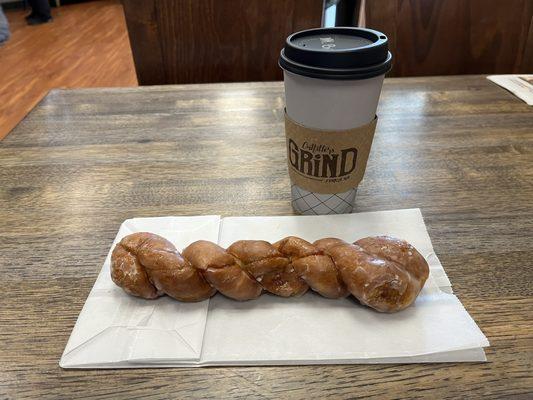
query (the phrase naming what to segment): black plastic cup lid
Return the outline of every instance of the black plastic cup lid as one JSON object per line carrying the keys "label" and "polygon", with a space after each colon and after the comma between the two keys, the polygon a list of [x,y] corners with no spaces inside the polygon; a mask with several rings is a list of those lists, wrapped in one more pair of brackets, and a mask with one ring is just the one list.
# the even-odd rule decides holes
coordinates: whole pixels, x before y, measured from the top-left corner
{"label": "black plastic cup lid", "polygon": [[314,78],[340,80],[348,80],[367,79],[387,73],[391,69],[392,61],[392,56],[388,49],[388,39],[383,33],[370,29],[346,27],[334,27],[330,28],[318,28],[301,31],[288,36],[284,47],[281,51],[279,62],[280,67],[292,73]]}

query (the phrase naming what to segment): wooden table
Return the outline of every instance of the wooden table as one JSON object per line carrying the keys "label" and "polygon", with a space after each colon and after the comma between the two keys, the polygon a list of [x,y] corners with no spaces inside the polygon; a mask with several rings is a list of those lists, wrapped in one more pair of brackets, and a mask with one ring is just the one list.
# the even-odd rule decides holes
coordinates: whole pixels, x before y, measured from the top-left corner
{"label": "wooden table", "polygon": [[533,183],[533,109],[481,76],[386,80],[379,110],[380,119],[365,179],[358,192],[357,211],[421,207],[436,251],[448,273],[458,296],[491,342],[487,363],[396,365],[363,365],[130,370],[62,370],[57,362],[121,222],[126,218],[143,216],[217,214],[228,215],[291,215],[289,185],[286,171],[283,129],[283,92],[282,83],[262,83],[52,91],[0,145],[0,302],[0,397],[17,398],[187,398],[342,398],[365,397],[498,398],[510,396],[524,399],[533,397]]}

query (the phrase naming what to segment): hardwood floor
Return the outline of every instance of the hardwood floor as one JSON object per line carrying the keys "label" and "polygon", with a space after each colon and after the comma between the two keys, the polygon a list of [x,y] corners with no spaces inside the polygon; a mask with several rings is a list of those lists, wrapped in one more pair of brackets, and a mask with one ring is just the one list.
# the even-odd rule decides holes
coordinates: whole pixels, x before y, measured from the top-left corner
{"label": "hardwood floor", "polygon": [[6,136],[12,129],[50,89],[58,87],[74,88],[79,87],[137,86],[137,80],[122,8],[120,1],[110,0],[68,5],[52,9],[54,22],[37,26],[27,26],[24,17],[29,11],[14,10],[6,10],[12,34],[11,39],[0,48],[0,139]]}

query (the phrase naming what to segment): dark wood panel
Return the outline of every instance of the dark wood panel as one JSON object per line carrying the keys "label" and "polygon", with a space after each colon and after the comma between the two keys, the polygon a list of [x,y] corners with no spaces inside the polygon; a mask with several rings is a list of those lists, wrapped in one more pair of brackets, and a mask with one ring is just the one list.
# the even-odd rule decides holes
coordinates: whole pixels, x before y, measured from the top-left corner
{"label": "dark wood panel", "polygon": [[135,63],[135,68],[139,84],[150,84],[165,83],[166,79],[160,31],[157,19],[155,1],[123,1],[124,10],[129,37]]}
{"label": "dark wood panel", "polygon": [[395,57],[394,66],[390,76],[437,75],[490,73],[533,73],[533,0],[373,0],[366,2],[366,26],[382,31],[387,34],[391,41],[391,50]]}
{"label": "dark wood panel", "polygon": [[123,0],[128,29],[132,46],[139,82],[144,85],[152,84],[218,82],[279,80],[283,77],[276,62],[286,36],[292,32],[321,25],[323,1],[319,0],[236,0],[228,1],[206,0],[146,0],[142,2],[134,0]]}
{"label": "dark wood panel", "polygon": [[533,257],[533,185],[533,113],[529,106],[482,76],[386,79],[378,112],[380,117],[365,177],[358,189],[357,212],[421,207],[435,248],[454,286],[454,291],[491,342],[487,363],[394,365],[339,365],[264,367],[187,368],[144,370],[62,370],[57,364],[78,315],[102,265],[120,223],[127,218],[143,216],[216,214],[227,215],[286,215],[292,213],[283,128],[283,85],[275,82],[52,91],[0,145],[0,333],[0,398],[36,398],[151,399],[186,398],[217,399],[401,398],[470,399],[531,398],[533,383],[533,277],[531,261]]}

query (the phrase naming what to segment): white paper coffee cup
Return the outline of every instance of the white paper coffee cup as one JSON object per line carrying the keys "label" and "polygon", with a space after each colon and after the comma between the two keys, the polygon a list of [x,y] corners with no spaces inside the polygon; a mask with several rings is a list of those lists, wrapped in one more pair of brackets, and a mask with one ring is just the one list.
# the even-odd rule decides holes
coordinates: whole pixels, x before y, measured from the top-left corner
{"label": "white paper coffee cup", "polygon": [[[284,70],[284,75],[286,106],[286,117],[300,125],[328,136],[328,131],[333,132],[349,130],[370,124],[374,120],[385,73],[390,70],[392,57],[388,49],[387,38],[382,33],[368,29],[354,28],[319,28],[296,33],[288,37],[280,58],[280,65]],[[352,211],[355,201],[357,186],[351,187],[340,193],[319,193],[300,186],[291,181],[292,206],[300,214],[333,214],[348,213]]]}

